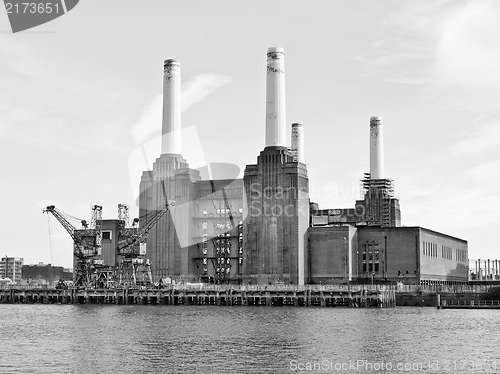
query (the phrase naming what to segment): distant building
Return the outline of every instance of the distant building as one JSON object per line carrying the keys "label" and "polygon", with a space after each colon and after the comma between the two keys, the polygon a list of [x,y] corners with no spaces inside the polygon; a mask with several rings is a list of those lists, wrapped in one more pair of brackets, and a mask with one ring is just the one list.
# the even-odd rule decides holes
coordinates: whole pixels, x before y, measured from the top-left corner
{"label": "distant building", "polygon": [[0,261],[0,278],[7,278],[11,279],[14,284],[21,280],[22,274],[23,258],[4,256]]}
{"label": "distant building", "polygon": [[61,279],[65,281],[71,281],[73,278],[73,272],[69,269],[64,268],[61,266],[55,266],[48,264],[39,263],[35,265],[22,265],[22,279],[28,283],[47,284],[57,283]]}

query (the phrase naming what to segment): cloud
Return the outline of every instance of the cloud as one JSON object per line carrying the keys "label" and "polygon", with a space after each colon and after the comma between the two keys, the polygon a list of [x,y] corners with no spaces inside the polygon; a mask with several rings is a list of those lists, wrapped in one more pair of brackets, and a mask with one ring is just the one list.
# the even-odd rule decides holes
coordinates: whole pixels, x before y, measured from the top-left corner
{"label": "cloud", "polygon": [[475,87],[497,87],[500,83],[500,72],[498,68],[500,64],[500,51],[498,47],[500,43],[500,24],[498,20],[500,16],[500,4],[488,1],[468,3],[443,21],[440,30],[440,37],[436,55],[436,69],[441,81],[445,84]]}
{"label": "cloud", "polygon": [[157,133],[161,127],[162,117],[162,93],[153,98],[149,104],[144,109],[141,114],[137,124],[132,127],[131,132],[132,135],[137,142],[141,142],[145,140],[153,134]]}
{"label": "cloud", "polygon": [[[498,47],[500,43],[500,3],[486,0],[479,2],[466,1],[462,2],[441,1],[429,2],[411,2],[386,3],[386,17],[377,24],[378,28],[374,29],[375,40],[371,42],[367,53],[353,58],[359,69],[361,75],[375,75],[385,80],[401,84],[425,84],[431,89],[443,93],[443,97],[451,95],[448,106],[464,106],[485,109],[499,102],[500,69],[500,51]],[[494,98],[487,97],[494,93]],[[475,95],[480,95],[476,100]]]}
{"label": "cloud", "polygon": [[[193,106],[207,98],[210,95],[231,82],[231,77],[222,75],[210,74],[206,73],[194,76],[184,84],[182,88],[181,99],[182,112],[186,111]],[[159,133],[161,129],[162,117],[162,94],[154,97],[150,103],[143,111],[137,123],[131,130],[132,135],[137,142],[142,142]]]}
{"label": "cloud", "polygon": [[471,129],[469,134],[465,135],[462,139],[453,145],[453,152],[457,154],[483,154],[488,151],[498,151],[500,148],[500,122],[488,125]]}
{"label": "cloud", "polygon": [[436,48],[435,61],[433,68],[434,87],[436,91],[441,93],[441,100],[444,105],[470,111],[477,114],[500,110],[500,72],[498,68],[500,64],[500,51],[498,47],[500,43],[500,25],[497,21],[500,17],[500,3],[488,1],[468,2],[445,17],[439,26],[439,42]]}
{"label": "cloud", "polygon": [[399,84],[425,84],[430,82],[429,72],[435,56],[435,47],[439,41],[435,35],[447,1],[421,2],[388,2],[384,2],[383,15],[373,27],[373,34],[376,39],[371,42],[366,55],[355,56],[353,59],[358,67],[361,76],[376,76],[383,80]]}
{"label": "cloud", "polygon": [[209,74],[201,74],[191,78],[182,89],[182,111],[186,111],[192,106],[200,102],[219,89],[231,82],[231,77],[221,75]]}

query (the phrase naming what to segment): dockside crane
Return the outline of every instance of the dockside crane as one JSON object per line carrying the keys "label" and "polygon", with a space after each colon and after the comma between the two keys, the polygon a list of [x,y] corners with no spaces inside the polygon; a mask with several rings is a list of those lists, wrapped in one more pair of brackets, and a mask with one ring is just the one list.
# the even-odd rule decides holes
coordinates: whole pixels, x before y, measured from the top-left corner
{"label": "dockside crane", "polygon": [[168,200],[164,208],[153,213],[152,216],[143,228],[138,228],[139,219],[135,218],[132,223],[131,227],[127,227],[128,215],[128,206],[121,204],[118,205],[118,213],[120,222],[119,229],[119,237],[117,243],[117,255],[122,258],[119,264],[119,278],[118,280],[120,285],[148,285],[153,283],[149,259],[146,259],[146,241],[149,234],[152,230],[176,202],[172,200]]}
{"label": "dockside crane", "polygon": [[83,229],[77,229],[70,221],[71,218],[76,219],[58,209],[53,204],[43,209],[43,213],[51,213],[61,224],[73,239],[74,247],[75,264],[74,273],[74,285],[80,287],[96,287],[98,279],[98,268],[104,266],[104,261],[97,258],[101,253],[101,244],[102,234],[101,230],[102,222],[102,206],[96,205],[92,206],[92,215],[90,227],[86,220],[80,220]]}

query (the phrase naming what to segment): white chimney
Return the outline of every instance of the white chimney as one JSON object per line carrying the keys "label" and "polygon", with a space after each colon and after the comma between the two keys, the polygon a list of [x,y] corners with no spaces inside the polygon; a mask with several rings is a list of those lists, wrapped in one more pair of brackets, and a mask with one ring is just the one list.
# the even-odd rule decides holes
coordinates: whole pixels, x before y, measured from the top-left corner
{"label": "white chimney", "polygon": [[267,57],[267,74],[266,97],[266,147],[271,146],[287,147],[286,134],[286,115],[285,92],[284,49],[276,47],[268,48]]}
{"label": "white chimney", "polygon": [[304,134],[303,125],[299,123],[293,123],[291,131],[291,149],[295,152],[296,156],[296,161],[298,162],[305,163],[304,158]]}
{"label": "white chimney", "polygon": [[382,117],[371,117],[370,120],[370,179],[384,179],[384,165],[383,142],[383,134],[381,120],[382,122]]}
{"label": "white chimney", "polygon": [[164,63],[163,92],[163,108],[162,131],[162,154],[181,154],[181,86],[180,65],[179,61],[171,59],[167,59]]}

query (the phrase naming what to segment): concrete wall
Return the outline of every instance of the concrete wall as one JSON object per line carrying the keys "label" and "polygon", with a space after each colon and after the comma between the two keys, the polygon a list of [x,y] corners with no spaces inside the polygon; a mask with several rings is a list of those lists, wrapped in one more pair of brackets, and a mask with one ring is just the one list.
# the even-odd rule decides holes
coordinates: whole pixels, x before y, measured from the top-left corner
{"label": "concrete wall", "polygon": [[421,282],[425,283],[460,282],[468,282],[468,245],[466,241],[443,234],[426,229],[420,227],[420,274]]}
{"label": "concrete wall", "polygon": [[408,284],[418,284],[418,241],[419,229],[412,227],[395,227],[391,228],[371,227],[358,227],[358,273],[360,281],[371,282],[372,278],[376,281],[391,281],[402,282]]}
{"label": "concrete wall", "polygon": [[308,243],[309,251],[309,283],[314,284],[330,284],[347,283],[352,280],[355,272],[355,256],[357,248],[357,230],[354,226],[336,226],[310,227],[308,233],[309,238]]}

